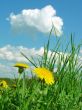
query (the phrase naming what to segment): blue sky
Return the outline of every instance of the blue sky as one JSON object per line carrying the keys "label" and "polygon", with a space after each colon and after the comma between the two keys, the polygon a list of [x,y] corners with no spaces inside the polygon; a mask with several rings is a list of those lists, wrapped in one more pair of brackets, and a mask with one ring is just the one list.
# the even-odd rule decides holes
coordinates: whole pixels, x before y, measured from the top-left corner
{"label": "blue sky", "polygon": [[[8,52],[4,54],[4,55],[8,53],[9,52],[13,51],[12,55],[16,50],[16,53],[19,48],[24,48],[24,52],[25,50],[25,48],[32,49],[40,49],[47,41],[49,34],[50,33],[45,33],[35,29],[31,30],[30,30],[29,26],[28,28],[25,32],[24,29],[21,33],[19,28],[17,32],[16,30],[13,31],[12,27],[13,27],[10,23],[12,19],[8,20],[10,21],[7,20],[12,12],[15,14],[13,15],[18,15],[20,14],[22,10],[27,9],[25,10],[32,9],[36,9],[36,8],[40,10],[45,7],[49,5],[52,6],[55,11],[56,9],[56,16],[60,16],[63,21],[63,25],[62,27],[63,31],[63,35],[60,37],[57,38],[62,40],[62,44],[64,44],[70,40],[70,34],[73,33],[75,41],[76,45],[77,44],[82,41],[82,14],[81,9],[82,11],[82,0],[6,0],[2,0],[0,4],[0,47],[2,53],[5,50],[7,51],[8,49]],[[51,40],[51,46],[54,46],[54,43],[56,43],[56,37],[52,35]],[[5,66],[4,60],[5,60],[2,55],[2,54],[1,52],[1,57],[0,60],[3,67]],[[11,61],[13,60],[7,58],[6,61],[7,63],[7,60]],[[20,47],[21,46],[23,47]]]}
{"label": "blue sky", "polygon": [[[82,10],[81,6],[82,2],[81,0],[67,0],[69,1],[65,0],[41,0],[43,1],[35,0],[16,0],[10,1],[12,0],[6,0],[8,1],[3,0],[2,2],[1,0],[0,7],[0,37],[1,37],[0,40],[0,46],[3,46],[7,44],[17,45],[21,45],[21,44],[25,46],[31,47],[35,46],[36,48],[42,45],[43,45],[45,39],[46,41],[47,39],[47,37],[44,37],[49,35],[45,35],[41,33],[39,33],[39,36],[42,35],[40,36],[42,37],[37,37],[37,39],[34,37],[36,40],[33,40],[33,37],[30,37],[26,34],[25,33],[21,34],[15,34],[15,33],[11,31],[11,27],[9,22],[5,19],[8,17],[9,17],[10,13],[13,12],[16,14],[20,13],[23,9],[41,8],[45,7],[47,5],[51,5],[56,9],[57,13],[57,15],[61,17],[62,18],[64,23],[63,30],[65,36],[68,41],[68,37],[69,38],[71,32],[75,35],[77,40],[75,41],[79,42],[80,41],[82,37],[82,33],[81,28],[82,30],[82,25],[81,21],[82,19],[82,15],[81,10]],[[35,35],[36,37],[36,32]]]}

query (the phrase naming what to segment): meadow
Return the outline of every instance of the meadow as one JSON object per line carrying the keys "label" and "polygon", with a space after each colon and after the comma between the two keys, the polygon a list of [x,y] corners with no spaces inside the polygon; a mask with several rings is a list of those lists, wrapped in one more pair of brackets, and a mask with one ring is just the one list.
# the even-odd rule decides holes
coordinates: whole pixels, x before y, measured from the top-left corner
{"label": "meadow", "polygon": [[[71,34],[70,40],[63,52],[59,52],[60,43],[59,39],[57,42],[53,48],[53,49],[50,50],[50,35],[48,41],[44,47],[44,52],[43,56],[38,56],[36,60],[32,58],[30,60],[22,51],[21,53],[23,56],[24,57],[29,61],[30,65],[26,64],[20,64],[18,63],[13,66],[18,68],[19,78],[17,79],[0,79],[0,110],[82,110],[82,65],[78,63],[80,62],[78,61],[80,46],[81,48],[82,44],[79,44],[77,47],[74,43],[72,35]],[[33,75],[32,78],[29,78],[25,76],[25,71],[26,67],[28,69],[30,68],[31,73],[36,75]],[[21,74],[24,77],[20,78]],[[69,50],[69,53],[65,55],[68,51]],[[56,71],[54,71],[54,68],[56,68]],[[70,47],[70,51],[69,48],[69,46]],[[30,67],[32,66],[33,68]],[[50,56],[49,54],[50,52]]]}

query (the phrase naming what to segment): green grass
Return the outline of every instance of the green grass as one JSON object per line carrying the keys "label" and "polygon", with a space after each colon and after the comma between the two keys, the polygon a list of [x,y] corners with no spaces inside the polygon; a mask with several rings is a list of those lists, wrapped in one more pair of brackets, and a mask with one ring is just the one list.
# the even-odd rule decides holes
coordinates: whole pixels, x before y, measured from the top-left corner
{"label": "green grass", "polygon": [[[57,43],[53,49],[51,49],[52,52],[50,56],[48,56],[48,55],[50,48],[50,36],[48,42],[44,47],[44,52],[43,56],[39,56],[38,55],[36,63],[32,57],[32,60],[30,59],[22,52],[21,53],[34,67],[44,67],[53,72],[55,83],[52,85],[47,85],[44,83],[43,83],[35,76],[32,78],[31,79],[27,78],[25,80],[25,87],[23,92],[23,83],[22,79],[10,80],[9,78],[7,81],[10,87],[7,89],[1,88],[0,91],[0,110],[82,110],[82,67],[79,65],[78,58],[80,48],[82,45],[79,45],[76,47],[73,41],[73,38],[71,34],[71,39],[69,44],[67,45],[65,51],[64,49],[65,54],[70,46],[71,48],[68,55],[67,53],[66,58],[64,54],[60,54],[60,53],[58,50],[60,46],[60,41],[57,41]],[[12,83],[13,85],[14,83],[18,86],[16,88],[12,87]],[[54,72],[54,67],[58,68],[56,72]]]}

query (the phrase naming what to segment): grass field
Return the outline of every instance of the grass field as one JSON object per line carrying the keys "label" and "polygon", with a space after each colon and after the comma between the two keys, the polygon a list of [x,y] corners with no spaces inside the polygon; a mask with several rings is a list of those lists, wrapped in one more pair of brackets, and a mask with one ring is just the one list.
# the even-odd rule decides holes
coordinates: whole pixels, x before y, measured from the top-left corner
{"label": "grass field", "polygon": [[[34,69],[38,68],[41,69],[43,76],[40,75],[35,73],[36,75],[29,79],[30,78],[25,77],[24,74],[24,70],[22,70],[21,75],[23,75],[24,76],[23,79],[17,78],[19,79],[1,79],[1,81],[4,80],[6,81],[5,85],[8,85],[6,86],[0,85],[0,110],[82,110],[82,67],[79,63],[78,60],[79,52],[80,48],[82,45],[79,45],[76,47],[73,41],[73,37],[71,35],[71,39],[69,45],[67,44],[67,45],[64,51],[66,53],[68,50],[69,46],[71,47],[69,54],[66,55],[62,53],[61,55],[59,51],[58,52],[59,46],[59,41],[57,41],[57,43],[54,48],[54,49],[51,50],[51,54],[49,56],[50,47],[49,49],[50,43],[50,37],[47,43],[44,47],[44,52],[43,56],[41,56],[37,57],[37,61],[29,59],[23,54],[25,53],[20,53],[26,58],[27,58],[32,66],[34,66]],[[56,72],[54,72],[54,68],[56,67]],[[44,72],[42,68],[46,68]],[[32,74],[34,74],[34,71],[32,71]],[[46,78],[44,75],[45,72]],[[51,80],[50,78],[51,76]]]}

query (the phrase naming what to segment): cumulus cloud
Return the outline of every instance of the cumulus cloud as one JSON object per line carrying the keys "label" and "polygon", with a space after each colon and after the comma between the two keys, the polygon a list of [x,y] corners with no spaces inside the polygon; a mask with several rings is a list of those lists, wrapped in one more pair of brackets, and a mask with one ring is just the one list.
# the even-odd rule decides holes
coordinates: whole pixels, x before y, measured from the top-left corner
{"label": "cumulus cloud", "polygon": [[[16,69],[12,67],[15,62],[23,62],[28,63],[27,59],[25,58],[23,58],[25,57],[21,55],[20,51],[24,53],[28,58],[31,58],[32,55],[35,59],[36,60],[37,59],[37,55],[38,55],[42,56],[44,52],[44,48],[42,47],[39,49],[31,48],[27,48],[23,46],[15,46],[7,45],[1,48],[0,49],[0,63],[1,61],[0,66],[0,77],[4,76],[7,77],[14,77],[15,74],[17,77],[17,70]],[[58,62],[60,58],[59,59],[60,56],[64,58],[65,60],[67,56],[68,58],[70,54],[69,52],[69,54],[67,53],[58,52],[56,53],[54,51],[53,55],[56,54],[55,58],[56,58],[56,65],[57,63]],[[81,65],[82,65],[82,53],[80,56],[79,54],[78,60],[78,64]],[[49,58],[52,53],[49,49],[49,51],[48,56]],[[60,63],[63,65],[63,62]],[[7,73],[5,74],[2,73]]]}
{"label": "cumulus cloud", "polygon": [[[18,46],[14,47],[16,46],[7,45],[1,48],[0,49],[0,63],[1,61],[0,66],[0,77],[8,77],[12,78],[10,77],[14,78],[14,74],[16,78],[18,76],[17,71],[17,69],[13,67],[14,63],[17,62],[21,62],[28,63],[27,59],[23,56],[22,56],[20,52],[22,52],[28,57],[33,56],[35,59],[37,55],[42,55],[43,53],[43,47],[42,47],[39,49],[32,48],[30,49],[22,46]],[[29,75],[30,77],[30,74]]]}
{"label": "cumulus cloud", "polygon": [[10,78],[14,78],[18,76],[17,71],[17,69],[13,67],[12,68],[12,64],[11,66],[0,63],[0,77],[3,77],[1,78],[5,77]]}
{"label": "cumulus cloud", "polygon": [[0,49],[0,59],[6,60],[9,61],[22,62],[27,62],[26,58],[23,57],[20,52],[26,53],[24,54],[28,56],[28,57],[33,56],[35,57],[37,55],[42,55],[43,51],[43,47],[39,48],[41,49],[36,50],[35,48],[31,48],[31,49],[21,46],[16,46],[16,47],[9,45],[7,45],[1,48]]}
{"label": "cumulus cloud", "polygon": [[[31,56],[35,58],[36,60],[37,56],[42,56],[44,52],[44,48],[42,47],[38,49],[32,48],[27,48],[23,46],[15,46],[7,45],[1,48],[0,49],[0,58],[1,60],[5,60],[11,62],[27,62],[27,59],[20,53],[22,52],[29,58],[31,58]],[[49,50],[48,55],[49,58],[51,54],[52,54],[53,57],[55,53],[56,56],[54,57],[58,58],[59,54],[62,56],[64,56],[66,59],[66,57],[68,54],[60,52],[57,53],[53,52],[53,55],[52,52]]]}
{"label": "cumulus cloud", "polygon": [[[34,57],[35,60],[38,61],[36,60],[38,55],[41,56],[42,56],[44,52],[44,48],[42,47],[39,49],[32,48],[28,48],[21,46],[15,46],[7,45],[1,48],[0,49],[0,60],[1,62],[6,61],[4,63],[0,64],[0,75],[1,77],[1,73],[8,73],[6,74],[8,75],[2,74],[3,77],[3,75],[8,76],[6,75],[10,76],[11,77],[12,76],[13,78],[14,74],[11,73],[16,73],[18,72],[12,67],[15,62],[21,62],[28,63],[27,59],[23,56],[22,56],[20,52],[22,52],[29,58],[31,58],[31,56]],[[61,52],[60,51],[61,57],[63,54],[66,58],[67,55]],[[51,52],[49,49],[48,56],[49,58],[51,54]],[[58,62],[58,53],[56,53],[56,56],[55,56]],[[53,56],[55,53],[54,51]],[[16,74],[15,75],[18,76]]]}
{"label": "cumulus cloud", "polygon": [[[0,62],[3,62],[1,63],[0,64],[0,77],[8,77],[12,78],[10,77],[14,78],[14,74],[16,78],[18,74],[17,73],[17,69],[13,67],[14,63],[17,62],[23,62],[26,63],[24,62],[28,63],[27,59],[23,56],[22,56],[20,52],[22,52],[29,58],[31,58],[31,56],[34,57],[35,61],[37,57],[37,55],[38,55],[42,56],[44,52],[44,48],[42,47],[39,49],[32,48],[28,48],[21,46],[15,46],[7,45],[1,48],[0,49]],[[51,54],[51,51],[49,51],[48,56],[52,55]],[[56,58],[58,55],[57,53]]]}
{"label": "cumulus cloud", "polygon": [[44,8],[38,9],[25,9],[20,12],[22,13],[17,14],[11,13],[9,18],[7,19],[9,20],[11,25],[13,28],[14,29],[20,29],[18,30],[23,29],[27,29],[32,27],[33,28],[43,33],[49,33],[52,27],[52,23],[53,24],[55,29],[55,33],[57,36],[61,36],[63,31],[62,32],[63,22],[62,18],[56,15],[56,10],[50,5],[45,6]]}
{"label": "cumulus cloud", "polygon": [[[7,45],[1,48],[0,49],[0,60],[2,60],[12,62],[27,62],[27,59],[19,52],[23,52],[28,58],[31,58],[31,56],[35,58],[37,58],[37,56],[42,56],[44,52],[44,48],[42,47],[38,49],[33,48],[29,48],[22,46],[15,46]],[[56,56],[54,57],[58,58],[59,54],[60,56],[64,56],[64,58],[65,58],[70,55],[70,53],[56,52],[58,53],[53,52],[53,55],[52,52],[49,50],[48,55],[49,58],[51,54],[52,54],[53,57],[55,53]],[[80,55],[79,56],[79,62],[81,60],[82,62],[82,54]]]}

